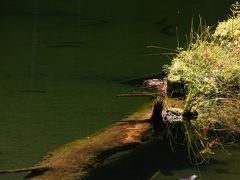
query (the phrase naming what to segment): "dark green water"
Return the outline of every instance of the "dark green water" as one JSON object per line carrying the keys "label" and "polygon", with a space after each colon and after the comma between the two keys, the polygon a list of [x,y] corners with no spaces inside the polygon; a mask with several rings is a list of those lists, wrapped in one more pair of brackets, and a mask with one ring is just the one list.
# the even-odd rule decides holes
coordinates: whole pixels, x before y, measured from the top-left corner
{"label": "dark green water", "polygon": [[[43,155],[66,143],[93,133],[113,123],[128,114],[134,111],[137,107],[146,102],[146,98],[115,98],[116,94],[140,89],[136,87],[127,85],[120,82],[161,71],[161,67],[170,61],[166,56],[157,55],[168,51],[146,47],[152,45],[176,49],[176,25],[179,30],[179,39],[183,43],[193,15],[201,14],[207,21],[211,25],[227,16],[229,5],[233,1],[179,0],[166,1],[154,0],[133,0],[129,1],[119,0],[104,0],[100,1],[80,0],[0,0],[0,20],[1,24],[0,33],[0,114],[0,169],[31,166],[40,160]],[[0,179],[21,179],[24,175],[3,175]],[[211,168],[206,170],[206,179],[213,179]],[[187,168],[177,172],[181,175],[191,173],[191,169]],[[140,179],[137,175],[130,179]],[[230,160],[222,159],[227,164]],[[152,170],[147,173],[151,177]],[[226,179],[229,175],[223,174]],[[162,179],[169,178],[163,175]],[[234,174],[231,170],[229,174]],[[226,169],[228,165],[222,168]]]}

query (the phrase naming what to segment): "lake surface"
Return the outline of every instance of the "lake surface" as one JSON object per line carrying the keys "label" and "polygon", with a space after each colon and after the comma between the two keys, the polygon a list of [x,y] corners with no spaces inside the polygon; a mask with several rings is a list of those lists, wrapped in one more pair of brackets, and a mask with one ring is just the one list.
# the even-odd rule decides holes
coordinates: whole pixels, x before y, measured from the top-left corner
{"label": "lake surface", "polygon": [[[177,46],[177,41],[183,44],[193,16],[197,19],[199,14],[203,15],[209,25],[213,25],[227,16],[229,5],[234,1],[184,0],[161,1],[157,0],[133,0],[129,1],[119,0],[105,0],[99,1],[77,0],[0,0],[0,20],[1,24],[0,33],[0,101],[0,169],[26,167],[31,166],[49,152],[66,143],[93,133],[115,122],[133,111],[147,100],[146,98],[116,98],[117,94],[141,89],[133,85],[122,83],[128,80],[160,72],[163,65],[170,62],[169,58],[160,54],[172,52],[166,49],[150,48],[148,46],[157,46],[174,50]],[[0,179],[9,180],[20,179],[25,175],[0,175]],[[230,163],[232,155],[221,168],[225,170],[236,165]],[[204,174],[205,179],[212,179],[213,171],[206,168]],[[187,168],[179,171],[177,175],[192,174],[192,171]],[[149,170],[143,178],[149,179],[155,172]],[[162,173],[155,178],[163,179],[172,178]],[[229,174],[233,175],[235,170],[221,175],[227,179]],[[240,152],[232,150],[236,155],[240,158]],[[131,176],[131,179],[139,179],[139,176]],[[176,26],[178,30],[178,38],[176,38]]]}

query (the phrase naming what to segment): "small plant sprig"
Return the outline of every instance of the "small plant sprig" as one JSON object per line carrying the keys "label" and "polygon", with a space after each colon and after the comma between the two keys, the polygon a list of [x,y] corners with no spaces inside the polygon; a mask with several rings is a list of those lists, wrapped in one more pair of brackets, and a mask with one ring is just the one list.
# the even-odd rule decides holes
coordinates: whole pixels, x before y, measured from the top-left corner
{"label": "small plant sprig", "polygon": [[237,0],[236,3],[231,5],[231,8],[230,9],[232,13],[232,15],[234,18],[240,15],[240,4]]}

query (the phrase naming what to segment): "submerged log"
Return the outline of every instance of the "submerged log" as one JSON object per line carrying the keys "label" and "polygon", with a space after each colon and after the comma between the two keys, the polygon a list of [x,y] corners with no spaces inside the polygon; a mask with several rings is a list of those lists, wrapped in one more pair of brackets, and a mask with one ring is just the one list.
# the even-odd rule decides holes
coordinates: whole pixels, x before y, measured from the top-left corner
{"label": "submerged log", "polygon": [[[37,180],[44,179],[52,180],[67,179],[82,179],[88,175],[92,170],[100,165],[103,161],[116,152],[132,148],[146,140],[148,136],[152,131],[152,125],[156,124],[156,114],[153,115],[154,101],[152,101],[139,111],[131,115],[125,119],[98,133],[90,137],[80,140],[74,142],[66,145],[53,153],[41,161],[36,167],[45,167],[44,171],[41,171],[32,169],[31,173],[25,179]],[[157,113],[161,114],[158,107]],[[151,120],[153,116],[154,121]]]}

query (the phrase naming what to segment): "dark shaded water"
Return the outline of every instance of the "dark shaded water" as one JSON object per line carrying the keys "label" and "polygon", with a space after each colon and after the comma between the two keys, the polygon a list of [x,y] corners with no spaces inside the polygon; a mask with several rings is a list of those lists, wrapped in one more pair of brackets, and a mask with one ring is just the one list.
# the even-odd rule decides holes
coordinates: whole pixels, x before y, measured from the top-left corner
{"label": "dark shaded water", "polygon": [[[186,33],[190,26],[192,16],[200,14],[206,19],[208,24],[213,24],[227,16],[229,5],[233,1],[179,0],[167,1],[153,0],[133,0],[129,1],[119,0],[112,1],[108,0],[97,1],[79,0],[51,0],[0,0],[0,20],[1,24],[0,33],[0,101],[0,168],[28,167],[39,161],[43,155],[65,143],[88,135],[113,123],[133,111],[147,99],[143,98],[123,99],[115,98],[116,94],[140,89],[136,87],[126,85],[121,82],[161,71],[161,67],[170,61],[167,57],[158,54],[169,51],[157,49],[146,47],[153,45],[176,49],[176,25],[179,30],[179,41],[184,41]],[[24,175],[3,175],[0,179],[19,179]],[[180,174],[192,174],[192,169],[184,168],[176,172]],[[156,168],[146,172],[142,179],[148,179]],[[207,179],[212,179],[213,171],[205,169]],[[229,174],[222,174],[225,179],[236,171],[229,171]],[[133,179],[141,179],[138,174],[129,176]],[[226,164],[231,161],[227,159],[222,159]],[[227,170],[229,164],[220,168]],[[164,174],[158,178],[168,179]]]}
{"label": "dark shaded water", "polygon": [[196,179],[217,180],[224,180],[229,179],[234,180],[238,180],[240,176],[239,160],[235,157],[239,157],[239,148],[227,148],[223,150],[218,150],[215,154],[211,156],[209,160],[209,164],[204,163],[198,166],[194,165],[190,165],[188,159],[188,155],[185,148],[181,147],[176,148],[174,152],[173,152],[168,143],[158,142],[160,141],[153,141],[155,142],[148,143],[142,146],[131,151],[116,155],[112,157],[100,168],[94,171],[88,180],[95,180],[99,179],[114,180],[130,179],[145,180],[177,180],[181,177],[188,177],[191,175],[195,174],[199,177]]}

